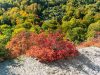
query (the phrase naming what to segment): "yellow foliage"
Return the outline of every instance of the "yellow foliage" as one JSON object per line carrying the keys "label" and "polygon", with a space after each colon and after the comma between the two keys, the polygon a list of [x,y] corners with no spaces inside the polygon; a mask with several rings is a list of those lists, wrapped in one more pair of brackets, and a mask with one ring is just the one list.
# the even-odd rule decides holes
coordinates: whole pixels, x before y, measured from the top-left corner
{"label": "yellow foliage", "polygon": [[0,16],[0,20],[3,19],[3,16]]}
{"label": "yellow foliage", "polygon": [[18,13],[19,9],[19,8],[15,7],[13,8],[9,10],[8,9],[7,15],[11,15],[10,16],[15,14]]}
{"label": "yellow foliage", "polygon": [[21,10],[20,12],[19,10],[20,15],[24,17],[27,17],[28,15],[25,11]]}
{"label": "yellow foliage", "polygon": [[27,30],[24,28],[18,28],[20,29],[15,29],[13,33],[12,32],[12,37],[19,33],[19,32]]}
{"label": "yellow foliage", "polygon": [[23,19],[21,19],[17,17],[16,19],[16,23],[17,25],[23,23]]}

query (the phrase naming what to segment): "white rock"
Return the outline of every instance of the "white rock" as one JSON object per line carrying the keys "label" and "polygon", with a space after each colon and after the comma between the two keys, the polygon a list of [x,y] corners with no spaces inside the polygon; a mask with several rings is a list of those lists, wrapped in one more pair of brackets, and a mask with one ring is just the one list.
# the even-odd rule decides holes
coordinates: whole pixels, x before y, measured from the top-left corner
{"label": "white rock", "polygon": [[22,55],[21,59],[24,60],[19,62],[18,60],[7,61],[0,63],[0,75],[100,75],[100,48],[94,47],[87,47],[85,48],[79,49],[79,51],[81,54],[77,57],[72,60],[62,60],[55,62],[46,64],[42,63],[41,63],[38,61],[30,57],[25,57],[25,56],[23,57]]}

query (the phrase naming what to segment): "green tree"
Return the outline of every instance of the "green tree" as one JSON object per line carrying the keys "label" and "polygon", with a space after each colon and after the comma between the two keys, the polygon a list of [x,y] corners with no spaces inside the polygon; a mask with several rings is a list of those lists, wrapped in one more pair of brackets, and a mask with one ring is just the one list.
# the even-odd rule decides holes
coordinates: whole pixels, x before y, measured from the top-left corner
{"label": "green tree", "polygon": [[100,20],[96,21],[98,22],[93,23],[92,22],[88,28],[87,36],[87,40],[92,40],[90,39],[94,38],[96,32],[100,32]]}

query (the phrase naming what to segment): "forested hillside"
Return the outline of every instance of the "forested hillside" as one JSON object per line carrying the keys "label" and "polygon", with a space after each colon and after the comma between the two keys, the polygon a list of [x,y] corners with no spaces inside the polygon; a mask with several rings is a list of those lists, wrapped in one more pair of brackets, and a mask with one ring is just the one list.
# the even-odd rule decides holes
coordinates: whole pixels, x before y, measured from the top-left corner
{"label": "forested hillside", "polygon": [[5,56],[7,51],[6,46],[9,45],[9,41],[11,43],[12,40],[11,39],[15,38],[18,34],[24,31],[31,32],[35,32],[33,33],[40,34],[41,32],[52,33],[59,32],[62,34],[64,34],[63,38],[66,39],[70,39],[68,40],[75,42],[73,43],[78,44],[87,40],[90,40],[94,38],[96,33],[100,32],[100,0],[0,0],[0,56]]}

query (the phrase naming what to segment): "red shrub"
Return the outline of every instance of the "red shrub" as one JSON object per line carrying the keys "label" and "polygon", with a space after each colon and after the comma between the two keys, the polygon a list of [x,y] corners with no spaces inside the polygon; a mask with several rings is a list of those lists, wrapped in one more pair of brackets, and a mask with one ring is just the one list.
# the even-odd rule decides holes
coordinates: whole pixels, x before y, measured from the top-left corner
{"label": "red shrub", "polygon": [[13,58],[25,53],[25,51],[29,49],[33,44],[33,43],[32,39],[29,38],[33,37],[34,39],[35,34],[30,32],[24,31],[20,33],[13,37],[9,43],[7,44],[6,48],[10,49],[9,50],[9,55]]}
{"label": "red shrub", "polygon": [[73,57],[77,55],[78,53],[78,51],[77,51],[75,46],[69,41],[65,40],[63,40],[63,35],[62,35],[59,33],[53,33],[45,34],[44,32],[39,34],[36,34],[32,32],[30,32],[24,31],[20,33],[13,37],[9,43],[8,43],[6,47],[9,49],[10,56],[14,58],[15,57],[19,56],[19,55],[27,53],[25,54],[28,56],[34,57],[40,60],[41,61],[46,61],[44,62],[48,61],[49,62],[61,59],[64,59],[68,57]]}
{"label": "red shrub", "polygon": [[37,46],[32,46],[30,50],[26,51],[26,55],[29,56],[38,58],[40,61],[50,61],[55,60],[55,57],[54,50],[53,50],[46,48],[41,48]]}
{"label": "red shrub", "polygon": [[51,33],[47,35],[43,33],[39,34],[34,38],[34,40],[35,46],[32,46],[27,52],[26,50],[26,55],[34,57],[42,61],[48,61],[49,62],[61,59],[64,59],[68,57],[73,57],[77,55],[78,53],[78,51],[77,51],[75,46],[70,42],[66,40],[65,42],[63,39],[63,35],[62,35],[59,33]]}

